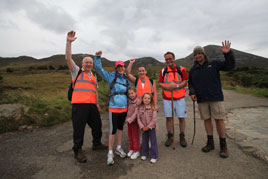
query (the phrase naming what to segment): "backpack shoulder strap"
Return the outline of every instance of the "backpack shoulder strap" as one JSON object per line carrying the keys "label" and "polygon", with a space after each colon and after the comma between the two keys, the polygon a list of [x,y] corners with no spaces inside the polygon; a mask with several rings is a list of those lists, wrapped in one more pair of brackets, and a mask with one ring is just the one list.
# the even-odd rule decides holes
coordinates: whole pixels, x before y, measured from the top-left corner
{"label": "backpack shoulder strap", "polygon": [[115,84],[117,79],[117,75],[115,73],[115,76],[110,86],[110,91],[114,86]]}
{"label": "backpack shoulder strap", "polygon": [[181,70],[181,67],[179,66],[177,66],[177,71],[181,77],[182,79],[183,77]]}
{"label": "backpack shoulder strap", "polygon": [[153,79],[149,78],[151,79],[149,79],[152,86],[153,86],[154,82]]}
{"label": "backpack shoulder strap", "polygon": [[82,72],[81,68],[80,68],[77,75],[75,80],[73,84],[73,86],[74,86],[76,82],[78,77],[81,73]]}

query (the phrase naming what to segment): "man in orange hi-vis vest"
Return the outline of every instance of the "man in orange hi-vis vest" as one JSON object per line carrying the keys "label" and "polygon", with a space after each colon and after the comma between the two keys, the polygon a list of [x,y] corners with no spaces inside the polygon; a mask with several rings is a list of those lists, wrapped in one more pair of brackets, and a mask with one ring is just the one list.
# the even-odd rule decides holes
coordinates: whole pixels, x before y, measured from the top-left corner
{"label": "man in orange hi-vis vest", "polygon": [[186,67],[176,66],[175,61],[175,56],[173,52],[168,52],[164,55],[167,67],[161,69],[159,76],[159,84],[162,89],[163,102],[164,108],[164,112],[166,119],[166,126],[168,134],[167,135],[167,141],[165,142],[165,146],[169,147],[172,143],[173,138],[172,123],[172,99],[173,101],[173,109],[175,113],[179,120],[180,136],[180,144],[182,147],[186,147],[187,143],[185,139],[185,119],[187,116],[186,110],[185,93],[185,87],[187,84],[188,76],[186,72]]}
{"label": "man in orange hi-vis vest", "polygon": [[96,76],[92,73],[93,63],[93,59],[90,57],[84,57],[82,61],[82,67],[80,72],[80,68],[76,65],[72,58],[71,49],[71,45],[76,39],[74,30],[67,33],[67,39],[65,56],[66,62],[70,70],[72,77],[73,82],[76,80],[73,90],[71,102],[72,104],[72,115],[73,133],[73,137],[74,147],[73,145],[74,156],[78,162],[85,163],[87,159],[82,150],[83,141],[86,123],[91,127],[93,139],[93,143],[92,150],[102,149],[106,149],[108,147],[101,143],[102,131],[102,124],[99,112],[100,108],[98,104],[97,81]]}

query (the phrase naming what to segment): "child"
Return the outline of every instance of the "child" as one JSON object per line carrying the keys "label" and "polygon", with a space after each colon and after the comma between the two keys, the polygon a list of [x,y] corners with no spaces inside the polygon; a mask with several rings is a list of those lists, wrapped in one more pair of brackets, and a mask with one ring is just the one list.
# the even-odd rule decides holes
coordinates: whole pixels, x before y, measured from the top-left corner
{"label": "child", "polygon": [[155,164],[158,158],[158,151],[156,135],[155,128],[157,128],[156,117],[157,119],[157,111],[151,94],[149,93],[144,93],[142,97],[142,101],[140,105],[138,107],[137,117],[138,123],[139,126],[142,131],[142,141],[141,160],[145,160],[149,153],[149,141],[151,144],[151,158],[150,162]]}
{"label": "child", "polygon": [[139,149],[140,151],[140,146],[139,127],[137,121],[137,110],[138,100],[136,90],[137,89],[133,86],[128,88],[128,98],[129,96],[128,105],[128,110],[126,120],[127,125],[128,123],[128,129],[129,147],[129,151],[127,155],[129,157],[132,159],[136,159],[140,156]]}

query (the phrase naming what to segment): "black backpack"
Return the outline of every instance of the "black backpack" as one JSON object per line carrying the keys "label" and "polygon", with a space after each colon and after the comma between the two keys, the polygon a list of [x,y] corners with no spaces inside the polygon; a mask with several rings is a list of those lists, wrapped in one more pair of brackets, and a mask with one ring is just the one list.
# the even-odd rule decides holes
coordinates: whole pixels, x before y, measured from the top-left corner
{"label": "black backpack", "polygon": [[178,71],[167,71],[167,66],[164,70],[162,76],[162,77],[164,81],[164,77],[166,73],[174,72],[178,72],[182,79],[183,77],[182,73],[180,67],[181,66],[176,66],[177,70]]}
{"label": "black backpack", "polygon": [[68,95],[68,100],[71,101],[72,100],[73,86],[75,86],[75,84],[79,75],[80,75],[82,71],[81,68],[80,68],[75,80],[72,84],[72,81],[70,85],[69,84]]}
{"label": "black backpack", "polygon": [[[135,87],[137,87],[137,83],[139,78],[137,76],[135,82]],[[152,86],[153,86],[153,79],[149,79]]]}

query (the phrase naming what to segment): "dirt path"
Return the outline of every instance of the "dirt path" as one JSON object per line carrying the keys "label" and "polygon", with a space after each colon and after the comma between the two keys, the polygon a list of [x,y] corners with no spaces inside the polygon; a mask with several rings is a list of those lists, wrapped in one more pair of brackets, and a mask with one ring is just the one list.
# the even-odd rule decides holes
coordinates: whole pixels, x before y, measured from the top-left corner
{"label": "dirt path", "polygon": [[[151,164],[149,161],[122,159],[116,156],[114,166],[106,166],[106,157],[107,151],[95,151],[91,150],[91,131],[87,126],[85,137],[84,148],[88,161],[85,165],[78,163],[74,160],[72,150],[72,127],[70,122],[48,128],[38,129],[32,132],[17,132],[0,135],[0,178],[4,179],[7,178],[69,178],[139,178],[230,178],[267,178],[268,174],[268,166],[265,162],[250,155],[245,154],[238,146],[235,139],[228,139],[228,146],[230,154],[229,158],[225,159],[219,158],[219,144],[217,138],[216,131],[214,131],[215,137],[215,150],[206,154],[201,151],[201,147],[206,143],[206,137],[203,122],[199,120],[199,116],[197,111],[197,130],[194,145],[190,144],[192,139],[193,131],[193,112],[192,103],[187,96],[188,114],[186,133],[186,137],[188,144],[187,148],[180,147],[178,143],[178,120],[175,121],[177,135],[176,136],[176,149],[168,148],[164,146],[166,138],[165,122],[161,105],[162,101],[159,102],[160,110],[158,116],[159,131],[157,132],[159,152],[159,161],[155,164]],[[239,108],[264,106],[268,107],[268,100],[256,98],[248,95],[240,94],[230,91],[224,91],[226,101],[225,105],[228,111]],[[107,144],[108,132],[108,124],[107,115],[103,115],[103,142]],[[123,147],[127,150],[127,129],[125,126],[124,133],[124,143]]]}

